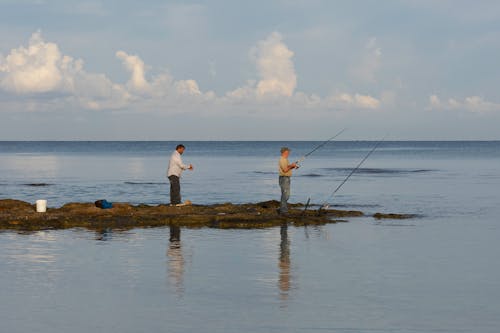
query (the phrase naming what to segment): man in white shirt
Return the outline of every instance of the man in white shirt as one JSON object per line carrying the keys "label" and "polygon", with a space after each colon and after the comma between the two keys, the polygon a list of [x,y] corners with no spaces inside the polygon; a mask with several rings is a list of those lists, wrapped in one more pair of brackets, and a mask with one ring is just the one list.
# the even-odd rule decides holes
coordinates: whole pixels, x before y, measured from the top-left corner
{"label": "man in white shirt", "polygon": [[172,205],[176,205],[181,203],[180,184],[179,180],[183,171],[187,169],[189,170],[193,170],[193,166],[191,164],[187,165],[183,164],[181,156],[185,149],[185,145],[179,144],[176,149],[172,154],[169,163],[168,167],[167,176],[170,182],[170,201]]}

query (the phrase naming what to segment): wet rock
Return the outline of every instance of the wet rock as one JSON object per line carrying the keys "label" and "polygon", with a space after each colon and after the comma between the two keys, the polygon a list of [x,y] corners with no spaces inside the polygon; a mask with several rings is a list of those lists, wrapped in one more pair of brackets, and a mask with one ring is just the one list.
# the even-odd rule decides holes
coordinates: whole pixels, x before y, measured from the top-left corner
{"label": "wet rock", "polygon": [[35,210],[35,206],[29,203],[23,201],[11,199],[3,199],[5,200],[0,200],[0,213],[9,212],[25,212],[27,213],[32,212]]}
{"label": "wet rock", "polygon": [[32,230],[53,229],[61,229],[81,227],[96,230],[107,228],[127,229],[139,227],[154,227],[172,225],[191,227],[233,228],[263,228],[277,226],[287,223],[298,225],[316,225],[337,222],[336,218],[363,216],[364,212],[328,209],[323,209],[319,214],[317,210],[305,210],[302,204],[290,204],[289,213],[286,217],[277,215],[278,201],[269,201],[257,203],[240,204],[190,205],[180,206],[160,205],[152,206],[143,204],[135,206],[127,203],[113,203],[113,208],[107,209],[100,209],[92,203],[68,203],[59,208],[49,208],[46,213],[37,213],[34,205],[21,201],[8,199],[0,201],[0,229]]}
{"label": "wet rock", "polygon": [[416,217],[416,215],[410,214],[404,214],[386,213],[376,213],[372,216],[376,219],[408,219]]}

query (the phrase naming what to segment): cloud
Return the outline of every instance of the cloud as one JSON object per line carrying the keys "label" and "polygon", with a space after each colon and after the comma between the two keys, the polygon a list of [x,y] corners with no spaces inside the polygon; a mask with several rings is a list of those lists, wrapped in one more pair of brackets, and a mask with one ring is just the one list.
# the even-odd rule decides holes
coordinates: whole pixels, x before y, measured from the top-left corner
{"label": "cloud", "polygon": [[199,95],[202,93],[201,92],[196,81],[194,80],[182,80],[175,83],[175,87],[178,94],[185,95]]}
{"label": "cloud", "polygon": [[479,96],[473,96],[467,97],[462,101],[458,100],[454,98],[450,98],[446,101],[442,101],[437,95],[431,95],[429,98],[429,106],[426,108],[429,110],[463,110],[476,113],[484,113],[496,111],[500,111],[500,104],[491,102],[485,100]]}
{"label": "cloud", "polygon": [[294,54],[283,41],[283,36],[277,32],[273,32],[265,39],[258,42],[251,52],[255,63],[257,72],[259,77],[258,81],[250,80],[243,86],[226,93],[226,98],[229,102],[236,103],[260,103],[271,102],[275,103],[281,101],[286,104],[291,102],[297,107],[301,107],[323,109],[342,109],[346,110],[355,109],[378,109],[381,104],[380,100],[374,97],[357,93],[352,94],[344,92],[322,98],[314,93],[309,95],[303,92],[295,91],[297,84],[297,77],[292,59]]}
{"label": "cloud", "polygon": [[368,95],[355,94],[353,95],[346,93],[340,93],[327,97],[326,102],[328,107],[333,108],[349,109],[353,108],[364,109],[370,109],[374,110],[379,108],[381,103],[380,100]]}
{"label": "cloud", "polygon": [[211,97],[212,92],[202,93],[196,81],[192,79],[175,81],[169,74],[165,72],[158,75],[148,82],[145,75],[146,67],[144,62],[138,55],[129,55],[123,51],[118,51],[116,54],[117,58],[121,59],[124,66],[130,73],[131,75],[126,85],[129,93],[135,94],[137,98],[159,99],[164,101],[169,98],[175,98],[191,96],[200,96]]}
{"label": "cloud", "polygon": [[235,89],[226,93],[226,98],[240,101],[258,101],[275,100],[281,98],[289,98],[293,96],[297,83],[297,77],[292,59],[294,54],[283,41],[282,35],[277,32],[273,32],[265,39],[260,41],[251,49],[250,54],[252,59],[255,64],[257,73],[259,80],[248,80],[244,86]]}
{"label": "cloud", "polygon": [[277,32],[272,32],[266,39],[259,42],[255,52],[255,58],[257,69],[260,79],[257,85],[257,96],[274,95],[292,96],[297,84],[297,78],[292,58],[294,54],[282,41],[282,35]]}
{"label": "cloud", "polygon": [[70,58],[62,56],[57,45],[53,43],[45,43],[42,38],[40,32],[36,32],[30,37],[28,48],[22,47],[11,50],[10,54],[5,59],[0,58],[0,85],[4,90],[21,94],[26,93],[43,93],[58,90],[63,86],[63,72],[68,69],[71,65],[80,66]]}
{"label": "cloud", "polygon": [[131,90],[141,91],[145,91],[149,89],[149,85],[145,78],[145,66],[143,61],[136,55],[129,55],[123,51],[116,52],[116,57],[122,60],[125,67],[131,74],[131,77],[127,84]]}
{"label": "cloud", "polygon": [[293,61],[293,53],[284,42],[281,34],[275,31],[255,45],[251,50],[255,66],[257,80],[249,80],[241,86],[218,96],[213,91],[203,91],[196,80],[191,78],[176,80],[166,71],[148,75],[149,68],[140,56],[119,49],[115,54],[130,75],[126,83],[115,83],[103,73],[90,73],[84,70],[84,61],[63,54],[56,43],[44,41],[40,32],[36,32],[31,37],[27,47],[22,46],[11,50],[7,57],[0,59],[0,89],[19,96],[30,95],[24,99],[30,103],[29,110],[35,110],[38,101],[40,110],[48,110],[56,105],[62,109],[114,110],[174,112],[194,111],[203,112],[224,112],[266,110],[280,111],[305,108],[318,111],[335,109],[350,110],[370,110],[379,109],[382,103],[379,99],[367,94],[343,92],[324,97],[317,94],[296,91],[297,77]]}
{"label": "cloud", "polygon": [[40,31],[33,33],[26,47],[21,46],[13,50],[4,58],[0,58],[0,87],[5,91],[22,95],[34,95],[39,94],[52,95],[61,103],[61,96],[65,96],[64,103],[76,103],[85,108],[94,109],[102,107],[119,108],[125,106],[129,95],[123,87],[114,83],[103,74],[88,73],[83,70],[83,60],[76,60],[69,56],[62,54],[57,44],[44,41]]}

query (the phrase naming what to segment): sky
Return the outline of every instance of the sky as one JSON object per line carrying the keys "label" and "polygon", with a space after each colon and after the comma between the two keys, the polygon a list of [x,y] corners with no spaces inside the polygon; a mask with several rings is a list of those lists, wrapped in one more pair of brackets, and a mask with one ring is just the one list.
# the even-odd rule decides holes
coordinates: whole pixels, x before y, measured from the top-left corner
{"label": "sky", "polygon": [[351,0],[155,1],[0,0],[0,140],[322,140],[330,137],[343,128],[347,128],[343,140],[376,140],[387,134],[390,140],[500,140],[500,1],[492,0]]}

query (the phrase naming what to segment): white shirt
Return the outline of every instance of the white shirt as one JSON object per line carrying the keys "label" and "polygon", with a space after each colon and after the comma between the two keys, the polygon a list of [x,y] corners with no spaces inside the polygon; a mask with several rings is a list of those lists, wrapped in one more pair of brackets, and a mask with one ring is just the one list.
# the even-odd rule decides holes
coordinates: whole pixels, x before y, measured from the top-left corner
{"label": "white shirt", "polygon": [[178,177],[180,177],[183,170],[189,169],[188,168],[188,166],[183,164],[182,160],[181,155],[176,149],[172,154],[169,162],[167,174],[167,177],[174,175]]}

